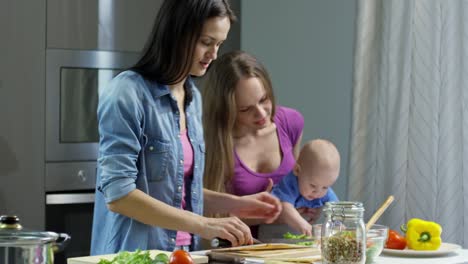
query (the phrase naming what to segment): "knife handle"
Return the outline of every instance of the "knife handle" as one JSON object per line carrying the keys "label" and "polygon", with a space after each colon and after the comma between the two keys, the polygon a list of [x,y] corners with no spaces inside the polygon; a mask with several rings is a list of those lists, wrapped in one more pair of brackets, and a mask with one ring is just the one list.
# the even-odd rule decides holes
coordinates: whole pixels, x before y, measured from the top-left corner
{"label": "knife handle", "polygon": [[217,238],[212,239],[210,244],[212,248],[220,248],[231,247],[232,245],[230,241],[228,240],[216,237]]}

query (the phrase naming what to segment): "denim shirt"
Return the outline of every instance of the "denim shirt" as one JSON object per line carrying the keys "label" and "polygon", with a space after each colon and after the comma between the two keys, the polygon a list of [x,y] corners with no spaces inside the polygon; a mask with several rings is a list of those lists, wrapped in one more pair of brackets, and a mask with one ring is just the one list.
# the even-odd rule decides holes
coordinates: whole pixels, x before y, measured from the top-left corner
{"label": "denim shirt", "polygon": [[[100,140],[91,248],[91,255],[114,253],[124,250],[128,251],[154,249],[172,251],[175,246],[177,231],[146,225],[131,218],[109,211],[106,204],[123,197],[133,190],[138,189],[158,200],[177,208],[181,208],[184,178],[183,165],[183,152],[180,136],[179,120],[180,116],[176,101],[170,93],[168,86],[150,82],[134,71],[125,71],[114,78],[99,94],[98,116]],[[193,98],[186,108],[187,132],[194,151],[194,167],[192,180],[186,183],[186,209],[201,215],[203,211],[203,174],[205,149],[201,116],[201,95],[189,77],[187,82],[193,94]],[[193,236],[191,249],[198,249],[200,240],[199,236]]]}

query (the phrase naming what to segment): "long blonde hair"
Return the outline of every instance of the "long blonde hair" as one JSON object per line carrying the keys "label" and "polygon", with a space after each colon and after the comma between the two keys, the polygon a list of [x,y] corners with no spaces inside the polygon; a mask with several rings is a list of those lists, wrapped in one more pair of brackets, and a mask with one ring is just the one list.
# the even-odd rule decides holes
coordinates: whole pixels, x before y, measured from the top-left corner
{"label": "long blonde hair", "polygon": [[255,77],[261,80],[266,92],[266,96],[272,101],[272,110],[271,117],[274,118],[275,108],[275,101],[271,81],[267,71],[264,67],[257,59],[245,52],[241,51],[234,51],[225,54],[216,60],[210,69],[202,92],[203,100],[203,122],[206,150],[206,154],[204,178],[204,187],[211,190],[221,192],[227,192],[226,187],[230,182],[234,174],[234,149],[232,132],[234,128],[237,115],[237,108],[235,98],[235,89],[239,80],[245,78]]}

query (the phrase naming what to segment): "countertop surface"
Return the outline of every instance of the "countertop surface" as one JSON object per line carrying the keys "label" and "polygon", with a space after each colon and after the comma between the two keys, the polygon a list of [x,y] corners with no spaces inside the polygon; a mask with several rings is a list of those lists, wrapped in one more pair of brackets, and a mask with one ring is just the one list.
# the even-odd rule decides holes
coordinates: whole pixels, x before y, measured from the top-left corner
{"label": "countertop surface", "polygon": [[[459,249],[451,253],[443,256],[435,257],[402,257],[390,255],[383,253],[375,259],[374,264],[468,264],[468,249]],[[244,264],[263,263],[263,261],[255,259],[248,259]],[[207,251],[198,251],[196,252],[191,252],[191,254],[204,255]],[[316,264],[320,264],[320,262],[316,262]]]}
{"label": "countertop surface", "polygon": [[[468,249],[458,249],[446,255],[434,257],[434,256],[417,257],[415,256],[400,256],[390,255],[383,253],[375,259],[374,264],[468,264]],[[96,263],[103,257],[110,258],[111,254],[107,256],[98,256],[90,257],[74,258],[68,259],[68,264],[85,264]],[[196,263],[207,263],[209,259],[205,256],[207,251],[195,251],[191,253]],[[253,259],[247,258],[245,264],[263,263],[263,260],[259,259]],[[155,255],[163,251],[152,250],[150,254]],[[315,264],[320,264],[320,262],[315,262]],[[172,252],[163,252],[169,254]]]}
{"label": "countertop surface", "polygon": [[405,257],[391,256],[383,253],[378,257],[374,263],[379,264],[462,264],[460,263],[468,264],[468,249],[459,249],[452,253],[444,256],[434,257]]}

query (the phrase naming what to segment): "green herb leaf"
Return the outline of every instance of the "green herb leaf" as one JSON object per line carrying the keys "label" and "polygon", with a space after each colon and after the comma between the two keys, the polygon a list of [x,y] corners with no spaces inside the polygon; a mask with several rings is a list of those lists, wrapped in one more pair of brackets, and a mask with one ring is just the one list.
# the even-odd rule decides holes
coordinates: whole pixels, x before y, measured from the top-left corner
{"label": "green herb leaf", "polygon": [[283,238],[288,239],[309,239],[312,238],[304,234],[293,234],[289,232],[288,232],[283,235]]}
{"label": "green herb leaf", "polygon": [[150,255],[149,251],[142,251],[138,249],[134,252],[130,252],[126,251],[119,252],[111,261],[105,259],[101,259],[97,264],[156,264],[154,263],[163,264],[169,264],[169,259],[167,255],[162,253],[157,255],[155,259],[153,260]]}

